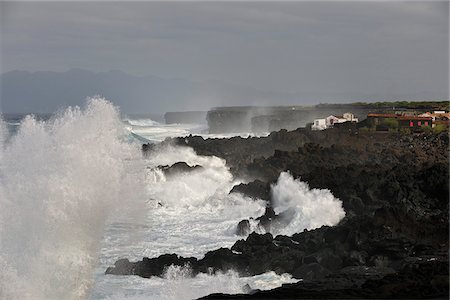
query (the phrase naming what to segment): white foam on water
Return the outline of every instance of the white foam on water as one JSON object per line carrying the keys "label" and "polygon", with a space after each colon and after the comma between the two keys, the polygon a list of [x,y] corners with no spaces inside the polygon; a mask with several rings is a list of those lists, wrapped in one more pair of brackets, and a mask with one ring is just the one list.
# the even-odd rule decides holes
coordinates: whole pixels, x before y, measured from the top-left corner
{"label": "white foam on water", "polygon": [[[132,223],[116,223],[109,227],[102,251],[102,260],[97,270],[97,283],[90,296],[91,299],[103,298],[110,299],[194,299],[214,292],[233,293],[244,293],[243,286],[248,283],[253,288],[272,288],[288,282],[296,282],[288,275],[277,275],[271,272],[254,277],[240,278],[233,272],[214,274],[199,274],[193,278],[185,268],[171,267],[164,278],[155,277],[145,279],[134,276],[123,276],[103,275],[105,269],[120,258],[128,258],[132,260],[140,260],[143,256],[156,257],[165,253],[176,253],[185,257],[194,256],[200,259],[208,251],[233,245],[235,241],[241,238],[235,234],[236,226],[239,221],[250,216],[256,217],[264,213],[265,201],[255,201],[238,194],[228,194],[235,183],[224,161],[216,157],[205,157],[197,155],[190,147],[175,147],[168,145],[156,152],[152,153],[147,160],[148,214],[146,221],[139,225]],[[182,160],[192,166],[201,165],[202,169],[166,177],[157,166],[164,165],[171,165]]]}
{"label": "white foam on water", "polygon": [[224,133],[218,133],[214,134],[208,133],[208,126],[204,124],[163,124],[150,120],[136,120],[126,119],[125,122],[129,125],[128,128],[132,133],[141,137],[148,142],[159,142],[163,141],[167,138],[184,137],[191,135],[201,136],[204,138],[218,138],[222,139],[225,138],[240,137],[244,138],[269,136],[269,132],[257,133],[246,132]]}
{"label": "white foam on water", "polygon": [[[5,133],[0,135],[0,299],[89,299],[109,298],[164,299],[197,298],[214,292],[241,293],[245,284],[249,284],[251,288],[270,289],[295,280],[288,275],[280,275],[270,272],[256,276],[239,278],[235,272],[191,276],[187,268],[170,267],[163,278],[155,277],[148,279],[132,276],[104,275],[105,269],[121,258],[136,260],[168,253],[201,258],[208,251],[230,246],[243,237],[235,235],[236,226],[240,220],[263,215],[266,202],[228,193],[238,181],[234,180],[224,160],[216,157],[199,156],[190,148],[167,145],[145,159],[141,155],[140,146],[129,142],[124,136],[129,133],[120,119],[118,109],[104,99],[94,98],[83,108],[69,108],[48,121],[38,121],[30,115],[22,121],[17,133],[5,142]],[[343,215],[342,207],[329,191],[310,190],[305,184],[295,180],[283,173],[272,189],[277,213],[292,208],[297,213],[282,233],[289,234],[322,225],[334,225]],[[174,164],[181,161],[193,166],[201,164],[202,169],[166,176],[157,166]],[[166,134],[159,124],[148,125],[161,130],[161,137]]]}
{"label": "white foam on water", "polygon": [[[117,277],[103,274],[107,267],[113,265],[118,258],[128,258],[132,260],[141,260],[143,256],[154,257],[167,253],[175,253],[181,256],[202,258],[206,252],[223,247],[229,247],[242,237],[235,235],[237,222],[250,216],[257,217],[264,212],[265,202],[252,200],[239,194],[228,194],[232,187],[236,184],[224,161],[216,157],[199,156],[190,147],[176,147],[168,145],[149,155],[146,161],[147,168],[147,201],[148,209],[146,221],[139,225],[131,221],[112,224],[108,229],[102,250],[102,259],[97,271],[97,284],[91,294],[91,298],[114,297],[122,298],[135,297],[149,297],[153,299],[177,299],[176,295],[185,295],[186,300],[199,294],[205,295],[214,292],[227,292],[220,281],[226,277],[221,276],[200,274],[194,278],[187,276],[182,280],[169,280],[156,277],[142,280],[129,276],[118,282]],[[191,166],[202,165],[201,169],[166,177],[157,167],[163,165],[171,165],[182,160]],[[119,285],[119,290],[128,289],[129,293],[118,296],[108,291],[111,285]],[[208,283],[201,286],[203,281]]]}
{"label": "white foam on water", "polygon": [[[148,186],[149,202],[154,208],[150,213],[152,220],[159,220],[159,226],[162,230],[161,237],[167,235],[178,242],[170,247],[178,254],[201,257],[206,251],[231,246],[239,237],[235,235],[236,226],[239,221],[250,216],[255,218],[264,212],[265,201],[256,201],[239,194],[229,194],[232,187],[240,182],[234,180],[226,165],[224,160],[214,157],[198,156],[190,147],[176,147],[168,146],[151,156],[148,161],[149,165],[153,167],[160,165],[171,165],[181,160],[192,166],[199,165],[203,167],[190,172],[177,174],[166,178],[159,170],[149,169],[148,174]],[[159,250],[164,249],[164,245],[160,245]],[[157,238],[152,242],[158,242]],[[147,254],[154,252],[149,250]]]}
{"label": "white foam on water", "polygon": [[333,196],[333,195],[328,189],[310,189],[308,184],[299,180],[295,180],[289,172],[282,172],[279,177],[277,183],[271,186],[271,191],[274,210],[276,214],[284,213],[288,219],[284,219],[289,223],[286,227],[280,228],[274,228],[274,234],[292,235],[295,233],[301,232],[305,229],[311,230],[320,227],[324,225],[333,226],[343,219],[345,214],[341,201]]}
{"label": "white foam on water", "polygon": [[0,259],[2,267],[0,271],[0,299],[75,299],[84,298],[93,281],[93,273],[100,243],[108,217],[120,206],[137,206],[143,195],[143,177],[135,172],[136,167],[132,162],[141,156],[139,146],[124,142],[123,136],[124,132],[118,111],[110,102],[100,98],[91,98],[83,109],[76,107],[65,110],[49,121],[39,121],[28,115],[22,122],[16,135],[1,147],[0,181],[0,218],[1,222],[0,241]]}
{"label": "white foam on water", "polygon": [[135,134],[140,136],[146,139],[151,142],[161,142],[167,138],[182,137],[187,136],[193,133],[199,132],[198,127],[200,125],[184,124],[167,124],[169,125],[162,124],[158,124],[153,126],[139,126],[141,127],[132,126],[131,131]]}
{"label": "white foam on water", "polygon": [[[5,122],[0,118],[0,149],[4,149],[4,145],[8,137],[8,134],[7,123]],[[0,164],[2,163],[3,159],[3,151],[0,150]]]}
{"label": "white foam on water", "polygon": [[115,289],[120,291],[114,295],[109,295],[108,291],[99,291],[98,298],[107,299],[131,299],[135,300],[146,299],[160,299],[167,300],[190,299],[196,299],[214,293],[239,294],[248,292],[246,285],[252,289],[266,290],[278,287],[286,283],[294,283],[300,280],[292,278],[289,274],[278,275],[272,271],[260,275],[249,277],[239,277],[237,273],[233,271],[229,271],[224,273],[208,274],[200,273],[193,277],[189,268],[176,266],[170,266],[166,271],[162,278],[158,277],[153,277],[146,279],[135,276],[118,276],[123,280],[127,280],[132,289],[121,289],[119,284]]}
{"label": "white foam on water", "polygon": [[128,118],[124,120],[124,121],[133,126],[147,127],[148,126],[155,126],[160,125],[160,123],[151,119],[132,119]]}

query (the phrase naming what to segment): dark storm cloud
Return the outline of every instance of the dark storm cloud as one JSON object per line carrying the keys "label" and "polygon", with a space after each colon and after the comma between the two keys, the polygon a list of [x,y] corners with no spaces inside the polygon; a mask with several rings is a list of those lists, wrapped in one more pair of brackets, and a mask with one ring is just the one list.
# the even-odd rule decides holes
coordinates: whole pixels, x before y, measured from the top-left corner
{"label": "dark storm cloud", "polygon": [[176,3],[146,2],[80,2],[76,3],[36,2],[1,2],[2,72],[15,69],[28,70],[52,70],[63,71],[75,67],[98,71],[117,69],[136,75],[156,75],[167,78],[183,78],[195,81],[218,80],[251,87],[259,90],[291,93],[334,94],[356,100],[361,93],[376,96],[430,92],[438,98],[448,98],[448,2],[283,2],[246,3],[234,2],[225,3],[207,2]]}

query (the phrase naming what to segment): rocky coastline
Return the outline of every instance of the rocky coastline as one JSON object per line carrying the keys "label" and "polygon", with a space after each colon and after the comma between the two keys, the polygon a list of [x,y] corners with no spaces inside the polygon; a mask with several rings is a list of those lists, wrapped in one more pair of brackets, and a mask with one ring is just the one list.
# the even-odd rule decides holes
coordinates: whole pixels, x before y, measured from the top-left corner
{"label": "rocky coastline", "polygon": [[[312,131],[302,128],[293,131],[281,130],[260,138],[204,139],[198,136],[169,139],[161,143],[192,147],[199,155],[213,155],[225,159],[234,177],[242,179],[247,183],[234,186],[230,193],[240,193],[252,198],[265,200],[268,204],[265,213],[255,220],[244,219],[236,225],[236,234],[244,236],[229,249],[223,248],[208,252],[203,259],[168,254],[135,262],[122,259],[106,270],[106,274],[149,276],[160,276],[168,265],[190,265],[193,274],[233,270],[244,276],[261,274],[267,271],[274,271],[279,274],[288,273],[302,281],[268,291],[251,290],[248,294],[236,295],[212,294],[204,299],[341,298],[449,298],[448,252],[449,248],[449,170],[448,159],[449,133],[393,133],[361,132],[356,129],[332,129],[324,131]],[[263,230],[283,225],[283,216],[276,214],[272,208],[271,186],[283,171],[305,182],[312,188],[328,189],[342,201],[346,216],[339,224],[296,233],[291,236],[251,233],[250,220]],[[179,163],[174,166],[163,166],[166,173],[188,170],[201,167]],[[143,150],[149,155],[158,145],[144,145]]]}

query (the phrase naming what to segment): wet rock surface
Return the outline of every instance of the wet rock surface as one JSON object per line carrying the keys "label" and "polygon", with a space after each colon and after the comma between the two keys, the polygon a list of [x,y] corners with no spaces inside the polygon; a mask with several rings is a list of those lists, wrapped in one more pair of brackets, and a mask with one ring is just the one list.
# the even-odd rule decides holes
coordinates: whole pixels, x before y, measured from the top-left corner
{"label": "wet rock surface", "polygon": [[186,258],[180,257],[175,254],[165,254],[155,258],[150,258],[144,257],[141,261],[135,262],[131,262],[127,259],[121,259],[115,262],[114,267],[110,267],[106,270],[105,274],[119,275],[137,275],[143,277],[148,278],[152,276],[158,276],[162,275],[166,268],[171,265],[180,266],[184,266],[196,262],[197,258]]}
{"label": "wet rock surface", "polygon": [[159,170],[160,168],[166,176],[172,176],[181,173],[188,173],[194,171],[203,169],[203,167],[199,165],[190,166],[185,162],[178,162],[170,166],[158,166]]}
{"label": "wet rock surface", "polygon": [[230,192],[231,193],[241,193],[251,198],[255,199],[259,199],[268,201],[270,198],[270,184],[263,182],[259,180],[256,180],[246,184],[239,184],[234,186]]}
{"label": "wet rock surface", "polygon": [[377,270],[373,268],[361,268],[349,270],[343,270],[320,280],[307,280],[294,284],[287,284],[275,289],[267,291],[257,291],[253,293],[233,295],[217,294],[213,294],[200,299],[417,299],[421,298],[432,299],[448,299],[448,261],[418,261],[404,267],[397,272],[392,273],[385,270]]}
{"label": "wet rock surface", "polygon": [[[244,219],[236,227],[236,233],[248,237],[238,241],[229,249],[223,248],[208,252],[203,259],[172,257],[146,258],[138,262],[118,261],[115,266],[107,269],[108,274],[160,275],[169,264],[190,264],[194,273],[236,270],[242,275],[257,275],[272,270],[279,274],[288,273],[304,281],[269,291],[257,291],[244,295],[209,295],[207,299],[234,298],[265,299],[278,298],[448,298],[449,288],[448,281],[449,199],[448,134],[361,133],[354,130],[331,130],[317,132],[299,129],[291,132],[284,131],[276,132],[265,138],[204,139],[200,137],[190,137],[172,140],[167,142],[191,146],[200,155],[214,155],[224,158],[235,176],[248,181],[233,188],[231,193],[241,193],[251,198],[267,200],[267,208],[264,214],[255,220]],[[257,223],[261,232],[270,230],[270,226],[283,226],[282,218],[273,211],[270,187],[282,171],[288,171],[295,177],[307,182],[311,188],[329,189],[342,202],[347,216],[335,227],[323,226],[314,230],[305,230],[290,236],[251,233],[251,222]]]}

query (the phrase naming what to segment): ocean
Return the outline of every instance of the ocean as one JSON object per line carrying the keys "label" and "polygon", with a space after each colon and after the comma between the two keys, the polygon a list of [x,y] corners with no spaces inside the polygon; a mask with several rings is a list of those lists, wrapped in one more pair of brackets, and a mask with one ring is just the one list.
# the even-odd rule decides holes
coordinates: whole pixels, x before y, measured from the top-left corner
{"label": "ocean", "polygon": [[[240,220],[263,215],[265,208],[265,201],[251,199],[239,194],[228,194],[233,186],[242,182],[232,176],[224,160],[217,157],[198,156],[191,148],[169,145],[148,157],[143,157],[141,151],[142,143],[158,143],[169,137],[178,137],[194,134],[211,137],[251,136],[251,133],[209,135],[205,124],[164,124],[148,118],[137,118],[121,115],[119,109],[105,99],[93,98],[82,107],[70,108],[52,115],[22,116],[4,115],[0,125],[0,266],[0,299],[193,299],[213,293],[244,293],[248,284],[253,289],[270,289],[299,280],[288,274],[277,274],[272,271],[252,277],[239,277],[237,272],[191,275],[188,267],[168,267],[162,277],[143,278],[136,276],[104,275],[105,270],[119,259],[140,260],[144,257],[156,257],[162,254],[175,253],[182,256],[202,258],[206,252],[223,247],[231,247],[238,239],[246,238],[235,234],[236,226]],[[272,234],[289,234],[326,225],[334,225],[345,215],[340,202],[328,190],[309,190],[308,186],[285,173],[273,187],[276,210],[292,209],[294,213],[289,226]],[[167,177],[157,166],[170,165],[180,161],[204,167],[199,171]],[[292,200],[299,192],[302,196],[299,203]]]}

